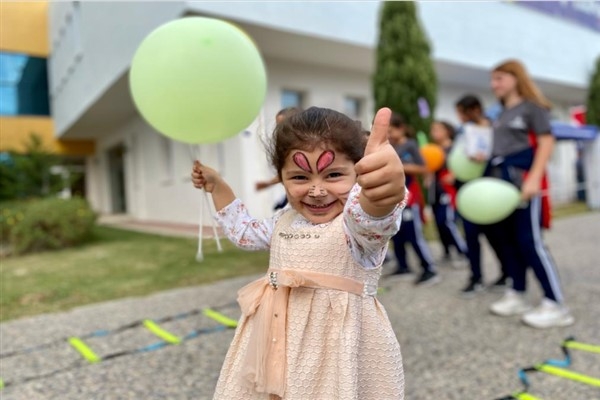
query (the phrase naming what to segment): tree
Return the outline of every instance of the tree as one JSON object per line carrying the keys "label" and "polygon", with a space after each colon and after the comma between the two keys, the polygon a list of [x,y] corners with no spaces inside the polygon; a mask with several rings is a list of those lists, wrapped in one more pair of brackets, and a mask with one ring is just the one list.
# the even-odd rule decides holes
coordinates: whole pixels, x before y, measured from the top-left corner
{"label": "tree", "polygon": [[0,200],[7,200],[49,196],[58,193],[63,186],[63,182],[60,177],[51,173],[52,167],[60,164],[61,160],[60,157],[51,153],[45,149],[41,137],[35,134],[31,134],[26,144],[26,151],[22,154],[14,152],[2,153],[0,159]]}
{"label": "tree", "polygon": [[591,79],[588,90],[588,93],[586,109],[586,123],[592,125],[600,126],[600,57],[598,57],[596,61],[596,65],[594,74]]}
{"label": "tree", "polygon": [[380,28],[376,59],[376,69],[373,79],[373,87],[376,110],[382,107],[389,107],[403,116],[407,123],[418,131],[428,132],[433,116],[422,118],[419,112],[418,100],[423,97],[428,103],[431,111],[436,107],[437,80],[433,64],[430,55],[430,46],[417,18],[416,7],[416,2],[408,1],[389,1],[383,3],[380,19]]}

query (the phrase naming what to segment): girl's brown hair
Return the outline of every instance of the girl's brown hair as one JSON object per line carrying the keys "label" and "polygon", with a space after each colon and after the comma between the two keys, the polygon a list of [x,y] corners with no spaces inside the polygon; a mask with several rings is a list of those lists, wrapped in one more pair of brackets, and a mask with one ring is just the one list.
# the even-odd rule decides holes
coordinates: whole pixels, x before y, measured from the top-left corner
{"label": "girl's brown hair", "polygon": [[513,75],[517,81],[517,90],[520,96],[549,110],[553,105],[545,97],[530,77],[526,69],[522,63],[516,60],[508,60],[494,67],[493,72],[504,72]]}
{"label": "girl's brown hair", "polygon": [[268,147],[268,151],[271,163],[275,167],[280,178],[285,161],[291,150],[296,149],[311,151],[320,146],[327,147],[344,154],[356,164],[363,156],[367,139],[363,132],[362,127],[350,118],[341,113],[330,109],[316,107],[312,107],[304,111],[291,116],[276,126],[271,142]]}

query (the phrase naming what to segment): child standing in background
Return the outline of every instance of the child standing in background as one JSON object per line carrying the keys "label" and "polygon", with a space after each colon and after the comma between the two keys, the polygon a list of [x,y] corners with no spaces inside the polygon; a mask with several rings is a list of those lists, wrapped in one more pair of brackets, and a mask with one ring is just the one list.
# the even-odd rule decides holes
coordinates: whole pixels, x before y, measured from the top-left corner
{"label": "child standing in background", "polygon": [[420,285],[431,285],[439,282],[440,278],[435,269],[434,263],[431,252],[423,234],[422,215],[422,205],[423,201],[419,184],[417,177],[428,173],[415,139],[407,137],[408,127],[399,114],[393,113],[391,117],[388,135],[389,141],[396,151],[402,162],[406,176],[406,184],[410,192],[407,208],[403,212],[403,222],[397,234],[392,238],[398,266],[394,275],[406,276],[412,273],[407,262],[405,245],[411,244],[421,263],[422,272],[414,283]]}
{"label": "child standing in background", "polygon": [[238,291],[242,316],[224,363],[215,393],[215,399],[273,400],[342,399],[403,399],[404,378],[399,344],[384,309],[375,297],[388,241],[398,231],[407,193],[402,164],[386,138],[391,110],[383,109],[377,113],[368,142],[358,125],[346,116],[331,110],[313,107],[287,119],[275,128],[270,157],[285,188],[290,205],[265,221],[252,220],[244,206],[214,169],[195,162],[192,175],[194,185],[212,193],[218,220],[230,240],[238,246],[250,250],[270,249],[270,265],[267,275]]}
{"label": "child standing in background", "polygon": [[[481,248],[479,237],[483,232],[483,227],[467,220],[462,219],[465,236],[468,250],[467,254],[471,271],[471,274],[465,287],[462,289],[461,294],[466,297],[470,297],[476,293],[485,289],[481,266]],[[482,103],[476,96],[468,94],[459,99],[455,104],[457,113],[462,125],[459,135],[467,124],[473,124],[487,127],[491,126],[491,122],[484,116]],[[508,277],[507,269],[501,259],[501,255],[497,247],[495,242],[491,241],[492,248],[500,262],[500,276],[489,286],[494,290],[502,290],[506,288]],[[455,186],[457,190],[465,183],[455,180]],[[487,160],[479,160],[482,162],[487,162]]]}
{"label": "child standing in background", "polygon": [[[456,208],[456,197],[455,178],[448,169],[445,161],[444,164],[435,174],[429,187],[428,195],[434,216],[439,235],[440,241],[443,247],[445,261],[450,262],[456,267],[463,265],[466,258],[467,251],[467,246],[456,225],[457,217],[455,212]],[[443,121],[434,121],[431,126],[430,133],[430,137],[434,143],[440,146],[444,151],[446,155],[446,159],[452,147],[455,134],[455,129],[450,123]],[[453,259],[450,251],[453,246],[458,257]]]}

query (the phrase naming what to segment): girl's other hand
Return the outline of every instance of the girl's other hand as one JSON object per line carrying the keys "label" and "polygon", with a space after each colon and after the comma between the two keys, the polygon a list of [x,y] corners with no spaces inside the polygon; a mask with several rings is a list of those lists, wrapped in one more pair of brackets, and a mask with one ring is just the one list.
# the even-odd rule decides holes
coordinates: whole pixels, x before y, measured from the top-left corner
{"label": "girl's other hand", "polygon": [[220,178],[219,174],[213,169],[200,163],[197,159],[194,163],[192,172],[191,176],[194,187],[201,189],[203,188],[207,193],[212,193],[217,183]]}
{"label": "girl's other hand", "polygon": [[541,192],[541,186],[540,179],[531,176],[527,176],[523,183],[521,187],[521,198],[524,200],[529,200],[533,197],[537,195]]}

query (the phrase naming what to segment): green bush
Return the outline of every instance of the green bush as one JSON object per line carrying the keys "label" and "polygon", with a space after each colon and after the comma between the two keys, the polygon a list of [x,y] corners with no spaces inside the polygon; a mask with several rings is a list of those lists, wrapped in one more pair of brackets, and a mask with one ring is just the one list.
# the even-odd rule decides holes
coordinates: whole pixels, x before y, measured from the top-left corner
{"label": "green bush", "polygon": [[9,243],[12,229],[24,218],[24,210],[28,201],[4,201],[0,203],[0,242],[5,243]]}
{"label": "green bush", "polygon": [[96,219],[95,214],[84,199],[78,198],[66,199],[54,198],[28,201],[21,206],[2,208],[2,220],[3,240],[5,228],[12,254],[20,254],[65,248],[79,244],[88,239]]}

